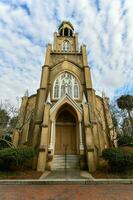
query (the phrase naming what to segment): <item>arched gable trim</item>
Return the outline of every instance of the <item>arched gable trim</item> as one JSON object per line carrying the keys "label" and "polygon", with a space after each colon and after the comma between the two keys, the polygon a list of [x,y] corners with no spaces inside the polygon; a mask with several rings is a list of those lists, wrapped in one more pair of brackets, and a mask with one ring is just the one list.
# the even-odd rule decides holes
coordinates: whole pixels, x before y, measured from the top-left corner
{"label": "arched gable trim", "polygon": [[63,59],[63,60],[53,65],[51,65],[51,69],[52,67],[51,71],[52,70],[58,65],[64,62],[65,61],[69,62],[74,65],[76,66],[81,70],[82,69],[80,65],[68,59]]}
{"label": "arched gable trim", "polygon": [[68,105],[72,106],[75,111],[77,114],[78,120],[81,121],[82,117],[82,108],[75,102],[77,101],[75,101],[67,94],[66,94],[58,101],[57,102],[50,110],[50,116],[51,120],[55,120],[56,116],[57,113],[62,106],[67,103]]}

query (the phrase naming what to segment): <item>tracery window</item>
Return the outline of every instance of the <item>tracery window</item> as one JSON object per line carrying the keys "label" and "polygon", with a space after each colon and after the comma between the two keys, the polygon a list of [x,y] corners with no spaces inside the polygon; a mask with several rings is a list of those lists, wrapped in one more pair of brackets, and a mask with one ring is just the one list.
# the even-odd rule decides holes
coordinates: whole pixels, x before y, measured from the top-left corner
{"label": "tracery window", "polygon": [[78,99],[79,97],[79,87],[77,79],[71,74],[67,72],[63,72],[65,73],[60,74],[56,80],[55,81],[53,87],[53,97],[54,99],[58,99],[62,97],[63,95],[67,94],[71,97],[75,99]]}

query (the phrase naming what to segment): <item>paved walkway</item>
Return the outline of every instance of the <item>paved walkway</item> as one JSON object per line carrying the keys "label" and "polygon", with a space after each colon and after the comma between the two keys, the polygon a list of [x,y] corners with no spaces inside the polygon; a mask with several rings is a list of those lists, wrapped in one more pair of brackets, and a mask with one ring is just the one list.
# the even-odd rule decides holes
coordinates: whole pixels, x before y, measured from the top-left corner
{"label": "paved walkway", "polygon": [[93,178],[89,172],[85,171],[81,171],[77,169],[73,169],[69,170],[69,169],[66,171],[62,170],[50,171],[52,172],[47,171],[39,178],[42,179],[93,179]]}
{"label": "paved walkway", "polygon": [[133,185],[114,185],[110,184],[112,185],[44,185],[0,185],[0,200],[133,200]]}

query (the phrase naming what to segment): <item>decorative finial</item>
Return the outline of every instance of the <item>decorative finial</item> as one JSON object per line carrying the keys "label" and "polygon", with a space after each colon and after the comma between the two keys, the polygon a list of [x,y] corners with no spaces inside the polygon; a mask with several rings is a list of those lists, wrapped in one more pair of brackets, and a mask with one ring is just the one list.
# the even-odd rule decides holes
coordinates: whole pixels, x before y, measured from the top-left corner
{"label": "decorative finial", "polygon": [[29,95],[29,93],[27,89],[24,94],[24,97],[28,97]]}
{"label": "decorative finial", "polygon": [[104,91],[102,91],[102,97],[105,98],[106,96],[106,95]]}

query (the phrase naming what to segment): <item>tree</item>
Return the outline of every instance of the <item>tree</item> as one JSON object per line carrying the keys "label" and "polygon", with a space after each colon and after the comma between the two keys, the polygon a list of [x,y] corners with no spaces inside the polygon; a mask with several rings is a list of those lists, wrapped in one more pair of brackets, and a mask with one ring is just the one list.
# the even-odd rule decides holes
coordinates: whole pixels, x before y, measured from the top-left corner
{"label": "tree", "polygon": [[1,129],[6,128],[8,123],[10,119],[10,117],[5,109],[4,109],[0,107],[0,127]]}
{"label": "tree", "polygon": [[[17,129],[21,138],[21,135],[25,125],[28,124],[30,124],[31,120],[33,117],[34,113],[34,109],[32,108],[28,108],[25,116],[25,112],[23,108],[22,108],[20,113],[20,108],[12,104],[11,104],[9,100],[5,100],[4,102],[0,102],[0,127],[2,135],[6,133],[12,133]],[[23,118],[24,115],[24,120],[20,120]]]}
{"label": "tree", "polygon": [[120,109],[125,110],[127,111],[129,118],[132,130],[132,135],[133,133],[133,122],[132,118],[131,113],[133,109],[133,96],[131,95],[122,95],[121,97],[117,99],[117,104]]}
{"label": "tree", "polygon": [[13,129],[16,128],[18,121],[18,116],[14,116],[10,119],[9,123],[9,127]]}

